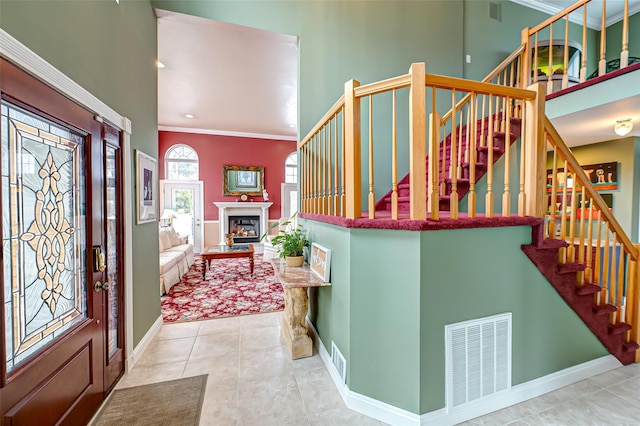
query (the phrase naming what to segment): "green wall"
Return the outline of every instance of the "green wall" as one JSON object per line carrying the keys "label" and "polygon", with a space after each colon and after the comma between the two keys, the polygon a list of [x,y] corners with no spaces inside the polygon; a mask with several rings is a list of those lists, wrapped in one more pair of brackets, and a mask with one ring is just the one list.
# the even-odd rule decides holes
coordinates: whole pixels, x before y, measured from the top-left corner
{"label": "green wall", "polygon": [[462,1],[297,1],[194,1],[152,0],[154,7],[296,36],[300,37],[299,62],[298,131],[302,138],[344,91],[344,83],[353,78],[364,84],[407,73],[411,62],[426,62],[428,72],[458,76],[462,76],[462,23],[463,5]]}
{"label": "green wall", "polygon": [[[601,191],[602,194],[613,194],[613,213],[625,232],[633,242],[638,242],[638,225],[639,217],[638,208],[640,204],[640,195],[638,191],[640,176],[640,163],[638,155],[640,148],[640,138],[627,137],[622,139],[575,147],[571,149],[578,162],[583,165],[612,162],[618,162],[618,189],[613,191]],[[553,152],[548,153],[547,169],[551,169],[553,161]],[[557,167],[563,167],[560,163]]]}
{"label": "green wall", "polygon": [[[481,80],[521,44],[521,30],[526,27],[533,27],[547,19],[550,15],[521,5],[510,1],[502,0],[487,1],[483,0],[464,0],[464,53],[472,56],[471,64],[464,63],[464,77],[470,79]],[[592,30],[587,30],[587,73],[591,72],[597,65],[598,54],[599,32]],[[582,44],[582,27],[573,23],[569,25],[569,39]],[[553,25],[554,39],[564,38],[564,21]],[[497,4],[499,9],[499,21],[490,17],[490,3]],[[548,40],[548,30],[541,32],[539,40]]]}
{"label": "green wall", "polygon": [[[119,6],[114,0],[92,1],[23,1],[1,0],[0,5],[0,27],[120,114],[132,120],[131,150],[139,149],[153,157],[157,157],[157,85],[155,61],[157,51],[155,15],[148,1],[120,0]],[[133,259],[133,301],[134,345],[137,344],[160,314],[159,276],[157,251],[158,243],[157,224],[151,223],[138,226],[134,224],[132,253]],[[135,191],[131,188],[132,198]]]}
{"label": "green wall", "polygon": [[561,298],[519,248],[531,241],[531,227],[511,227],[419,232],[383,230],[349,229],[308,220],[301,220],[312,239],[332,250],[331,286],[311,291],[311,318],[327,350],[331,350],[331,341],[335,341],[347,360],[347,384],[351,390],[417,414],[423,414],[445,407],[444,325],[507,312],[513,314],[513,353],[512,384],[517,385],[587,361],[607,355],[607,351]]}
{"label": "green wall", "polygon": [[[614,59],[619,59],[622,48],[622,30],[623,22],[619,22],[606,28],[606,57],[607,61]],[[628,41],[629,57],[640,57],[640,13],[637,13],[629,17],[629,34]]]}

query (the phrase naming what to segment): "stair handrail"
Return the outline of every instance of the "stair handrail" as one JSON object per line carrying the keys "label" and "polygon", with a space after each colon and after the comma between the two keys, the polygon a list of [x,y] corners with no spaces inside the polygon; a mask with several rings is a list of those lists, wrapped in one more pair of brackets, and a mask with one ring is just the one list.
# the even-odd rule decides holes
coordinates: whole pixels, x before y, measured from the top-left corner
{"label": "stair handrail", "polygon": [[329,119],[333,117],[344,107],[345,97],[343,93],[334,104],[330,108],[324,115],[316,124],[297,145],[297,149],[301,148],[308,143],[311,139],[323,126]]}
{"label": "stair handrail", "polygon": [[547,141],[560,153],[561,157],[575,173],[575,177],[579,184],[583,186],[586,192],[596,205],[596,208],[607,222],[609,223],[612,230],[619,237],[620,241],[633,260],[638,260],[638,250],[628,237],[619,223],[613,215],[604,200],[595,188],[570,150],[551,122],[549,118],[545,116],[544,121],[544,126],[547,137]]}
{"label": "stair handrail", "polygon": [[[484,82],[489,82],[499,75],[502,72],[507,69],[507,67],[519,57],[526,48],[526,44],[522,44],[517,48],[509,55],[497,66],[481,81]],[[443,114],[441,119],[444,124],[450,119],[452,114],[454,110],[459,111],[471,98],[471,94],[467,94],[456,104],[454,108]],[[518,82],[516,78],[516,83]]]}

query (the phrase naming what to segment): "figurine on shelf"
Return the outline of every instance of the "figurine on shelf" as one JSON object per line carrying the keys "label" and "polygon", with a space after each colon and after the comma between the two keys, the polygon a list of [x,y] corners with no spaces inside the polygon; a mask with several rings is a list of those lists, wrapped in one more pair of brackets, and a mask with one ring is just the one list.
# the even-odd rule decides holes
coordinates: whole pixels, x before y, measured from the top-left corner
{"label": "figurine on shelf", "polygon": [[269,195],[265,188],[263,191],[263,198],[264,202],[268,202],[269,198]]}
{"label": "figurine on shelf", "polygon": [[233,246],[234,242],[234,237],[232,233],[230,233],[226,235],[226,242],[227,246]]}

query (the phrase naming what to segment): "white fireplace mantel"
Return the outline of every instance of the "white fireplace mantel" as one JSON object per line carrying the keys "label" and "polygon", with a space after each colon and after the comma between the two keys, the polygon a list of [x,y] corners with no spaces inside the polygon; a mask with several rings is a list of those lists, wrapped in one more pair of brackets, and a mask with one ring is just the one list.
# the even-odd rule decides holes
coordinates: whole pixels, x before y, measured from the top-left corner
{"label": "white fireplace mantel", "polygon": [[226,240],[225,235],[229,232],[228,227],[228,217],[238,215],[253,215],[260,216],[260,231],[263,235],[268,229],[269,209],[273,202],[213,202],[219,208],[219,227],[220,245],[225,244]]}

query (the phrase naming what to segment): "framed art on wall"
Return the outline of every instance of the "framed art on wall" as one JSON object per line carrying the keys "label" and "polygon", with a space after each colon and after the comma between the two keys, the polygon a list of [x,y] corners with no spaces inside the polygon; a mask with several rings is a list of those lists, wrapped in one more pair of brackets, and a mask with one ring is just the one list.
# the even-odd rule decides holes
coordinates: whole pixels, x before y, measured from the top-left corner
{"label": "framed art on wall", "polygon": [[312,243],[310,261],[310,267],[312,272],[322,280],[325,282],[329,282],[330,272],[331,250],[316,243]]}
{"label": "framed art on wall", "polygon": [[137,224],[149,223],[155,221],[157,217],[157,163],[154,158],[136,149],[136,196],[137,218]]}

